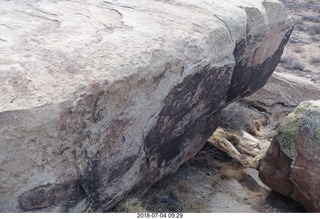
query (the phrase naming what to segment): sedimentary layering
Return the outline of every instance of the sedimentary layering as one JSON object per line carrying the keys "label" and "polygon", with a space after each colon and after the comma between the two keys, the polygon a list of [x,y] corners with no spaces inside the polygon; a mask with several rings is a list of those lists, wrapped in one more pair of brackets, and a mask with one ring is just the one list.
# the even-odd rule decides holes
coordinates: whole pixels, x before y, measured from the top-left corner
{"label": "sedimentary layering", "polygon": [[261,166],[259,172],[260,179],[267,185],[276,191],[301,203],[308,211],[320,212],[320,189],[319,191],[320,176],[320,101],[307,101],[302,103],[296,108],[292,114],[288,115],[278,128],[278,132],[269,148],[265,157],[261,162]]}
{"label": "sedimentary layering", "polygon": [[115,0],[105,1],[48,1],[44,0],[24,1],[0,1],[0,176],[0,211],[39,211],[43,212],[80,211],[89,208],[100,211],[110,208],[125,195],[146,188],[166,174],[175,170],[185,161],[196,154],[217,126],[217,115],[228,102],[252,93],[264,85],[278,63],[284,47],[292,30],[283,5],[274,0],[178,0],[160,1],[152,0],[130,1]]}
{"label": "sedimentary layering", "polygon": [[285,112],[292,112],[301,102],[314,99],[318,99],[320,96],[320,87],[315,83],[311,81],[304,78],[295,76],[291,74],[286,73],[274,72],[268,80],[265,86],[261,89],[248,97],[245,98],[251,105],[255,105],[256,107],[261,109],[276,117],[279,116]]}

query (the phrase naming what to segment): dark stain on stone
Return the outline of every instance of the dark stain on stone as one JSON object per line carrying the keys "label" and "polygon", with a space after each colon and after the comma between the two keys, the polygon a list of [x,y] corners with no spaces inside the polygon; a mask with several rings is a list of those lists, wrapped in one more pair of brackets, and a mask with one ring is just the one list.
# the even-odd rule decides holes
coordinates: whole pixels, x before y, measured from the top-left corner
{"label": "dark stain on stone", "polygon": [[66,210],[76,204],[82,199],[86,197],[85,191],[83,189],[79,180],[73,181],[68,183],[60,184],[51,184],[41,185],[36,187],[31,190],[24,193],[19,197],[19,201],[20,207],[23,211],[31,211],[40,210],[46,208],[54,207],[59,206]]}
{"label": "dark stain on stone", "polygon": [[279,47],[274,54],[274,55],[266,60],[261,64],[257,66],[249,67],[247,65],[247,60],[242,60],[241,57],[244,52],[246,45],[245,41],[243,39],[237,44],[233,53],[235,57],[236,61],[236,65],[233,72],[229,91],[228,92],[227,100],[228,102],[240,97],[241,98],[249,95],[253,93],[264,86],[271,75],[277,66],[279,62],[285,46],[294,28],[291,28],[286,34],[281,43]]}
{"label": "dark stain on stone", "polygon": [[88,198],[92,197],[92,193],[93,195],[101,185],[101,180],[104,174],[98,171],[101,169],[100,164],[101,160],[100,162],[97,158],[96,160],[92,160],[88,166],[82,181],[81,185],[86,194],[88,194]]}
{"label": "dark stain on stone", "polygon": [[235,50],[234,50],[233,54],[235,58],[236,62],[242,61],[241,60],[241,59],[245,52],[247,47],[247,43],[246,39],[241,39],[243,40],[238,41],[236,44]]}
{"label": "dark stain on stone", "polygon": [[81,186],[83,189],[85,194],[88,194],[87,199],[90,204],[90,207],[95,211],[100,211],[105,210],[110,208],[118,201],[117,198],[112,195],[104,193],[108,187],[116,184],[118,180],[126,174],[132,166],[138,156],[131,156],[125,158],[121,161],[116,164],[112,164],[112,166],[107,166],[103,165],[101,161],[97,160],[93,161],[92,170],[90,171],[86,171],[86,174],[81,182],[82,182]]}
{"label": "dark stain on stone", "polygon": [[98,108],[99,104],[98,104],[100,100],[104,94],[104,91],[101,91],[96,95],[95,100],[93,104],[92,111],[92,121],[95,123],[102,119],[101,111],[103,110]]}
{"label": "dark stain on stone", "polygon": [[192,144],[194,138],[202,139],[204,140],[201,144],[211,135],[216,125],[210,123],[215,119],[215,113],[219,111],[224,103],[227,92],[232,70],[232,65],[228,66],[213,68],[206,67],[194,74],[188,76],[179,84],[172,89],[164,101],[165,105],[159,114],[158,119],[156,124],[145,137],[145,150],[150,164],[153,168],[169,166],[172,159],[182,157],[181,153]]}
{"label": "dark stain on stone", "polygon": [[109,174],[108,182],[112,182],[120,178],[121,177],[130,169],[137,158],[137,155],[133,155],[125,158],[121,161],[114,165]]}
{"label": "dark stain on stone", "polygon": [[104,158],[103,151],[101,151],[96,157],[92,158],[92,160],[86,171],[82,181],[81,185],[83,189],[88,196],[87,199],[90,205],[93,210],[98,210],[110,208],[110,205],[112,205],[112,202],[115,202],[114,197],[109,194],[105,194],[108,187],[116,184],[130,169],[132,167],[138,156],[139,155],[134,155],[126,157],[116,163],[106,164],[112,161],[108,162],[104,159],[111,159],[107,157]]}
{"label": "dark stain on stone", "polygon": [[137,159],[137,155],[132,155],[134,156],[130,156],[123,159],[117,163],[112,165],[113,166],[104,166],[102,165],[100,160],[96,160],[92,161],[92,164],[90,168],[93,170],[89,171],[86,171],[87,175],[85,176],[85,180],[82,181],[82,185],[87,194],[91,194],[96,192],[98,188],[105,184],[113,183],[114,182],[120,178],[125,175],[132,166],[136,160]]}

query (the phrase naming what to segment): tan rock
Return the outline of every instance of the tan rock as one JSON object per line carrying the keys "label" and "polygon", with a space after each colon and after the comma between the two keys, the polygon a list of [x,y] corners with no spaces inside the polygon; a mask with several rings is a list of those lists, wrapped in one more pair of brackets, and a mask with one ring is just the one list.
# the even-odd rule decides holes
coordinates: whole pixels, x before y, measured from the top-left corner
{"label": "tan rock", "polygon": [[39,211],[43,212],[82,211],[88,208],[100,211],[108,210],[125,195],[145,189],[166,174],[176,170],[180,165],[198,152],[217,126],[217,118],[221,109],[230,101],[250,94],[263,86],[276,67],[292,30],[283,5],[276,0],[227,0],[222,2],[210,0],[186,0],[164,1],[149,0],[133,1],[114,0],[108,1],[52,1],[44,0],[23,2],[18,0],[0,2],[0,151],[0,212]]}

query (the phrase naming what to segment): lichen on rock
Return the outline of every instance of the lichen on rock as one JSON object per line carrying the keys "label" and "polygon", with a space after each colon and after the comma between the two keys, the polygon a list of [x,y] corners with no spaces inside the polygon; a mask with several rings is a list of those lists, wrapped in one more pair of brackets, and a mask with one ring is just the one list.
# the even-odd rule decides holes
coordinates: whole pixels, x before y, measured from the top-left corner
{"label": "lichen on rock", "polygon": [[308,129],[312,137],[320,143],[320,115],[318,115],[319,110],[319,106],[313,104],[317,103],[313,101],[306,101],[298,105],[295,109],[292,114],[288,115],[282,123],[280,124],[276,138],[280,147],[282,152],[284,153],[293,160],[296,158],[297,153],[295,139],[296,141],[296,136],[299,130]]}
{"label": "lichen on rock", "polygon": [[320,105],[315,101],[309,101],[307,106],[306,104],[305,107],[301,117],[300,122],[299,124],[301,129],[303,129],[307,128],[310,132],[312,138],[315,138],[320,139],[319,137],[320,121],[320,115],[319,113],[320,109]]}
{"label": "lichen on rock", "polygon": [[292,159],[296,159],[295,158],[297,154],[295,147],[295,137],[297,133],[298,129],[298,124],[300,117],[299,115],[293,115],[295,114],[288,116],[279,127],[278,129],[278,133],[276,136],[276,138],[280,146],[281,151],[286,154],[286,155]]}
{"label": "lichen on rock", "polygon": [[309,107],[312,103],[310,101],[306,101],[301,103],[294,109],[293,114],[296,115],[300,115],[305,109],[305,108]]}
{"label": "lichen on rock", "polygon": [[[320,205],[319,201],[320,193],[318,186],[320,182],[320,168],[319,164],[320,160],[320,101],[310,100],[301,103],[292,113],[288,115],[279,127],[278,132],[269,148],[265,158],[262,159],[259,175],[262,181],[271,188],[280,193],[290,197],[299,202],[309,211],[320,212]],[[288,156],[281,156],[281,152]],[[290,191],[286,188],[291,188]]]}

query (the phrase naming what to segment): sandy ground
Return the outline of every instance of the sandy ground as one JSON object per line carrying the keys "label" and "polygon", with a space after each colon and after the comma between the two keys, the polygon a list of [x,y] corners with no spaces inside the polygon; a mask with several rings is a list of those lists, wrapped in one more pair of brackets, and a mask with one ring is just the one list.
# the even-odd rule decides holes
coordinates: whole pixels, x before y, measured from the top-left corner
{"label": "sandy ground", "polygon": [[143,202],[149,211],[166,212],[204,212],[211,213],[232,212],[239,213],[244,212],[248,213],[255,212],[306,212],[299,204],[272,191],[261,182],[258,177],[258,171],[251,168],[245,168],[238,162],[230,157],[224,152],[209,144],[206,144],[202,151],[192,160],[188,163],[180,167],[178,171],[168,176],[153,186],[148,193],[143,196]]}
{"label": "sandy ground", "polygon": [[320,85],[320,12],[320,5],[318,0],[301,0],[297,1],[291,0],[280,0],[286,5],[288,13],[293,21],[295,28],[286,47],[282,58],[282,62],[278,65],[277,71],[303,77],[312,81]]}
{"label": "sandy ground", "polygon": [[273,212],[282,213],[305,212],[304,208],[300,205],[292,200],[284,197],[275,192],[273,192],[260,181],[258,177],[258,170],[251,168],[246,168],[236,160],[232,158],[225,152],[207,143],[197,156],[188,162],[182,165],[176,172],[169,175],[155,184],[143,195],[133,197],[125,200],[116,206],[112,211],[123,212],[139,212],[143,211],[154,212],[217,213],[275,213]]}

